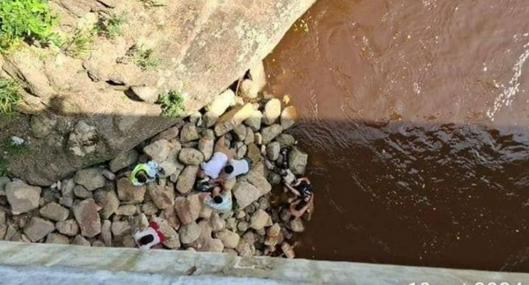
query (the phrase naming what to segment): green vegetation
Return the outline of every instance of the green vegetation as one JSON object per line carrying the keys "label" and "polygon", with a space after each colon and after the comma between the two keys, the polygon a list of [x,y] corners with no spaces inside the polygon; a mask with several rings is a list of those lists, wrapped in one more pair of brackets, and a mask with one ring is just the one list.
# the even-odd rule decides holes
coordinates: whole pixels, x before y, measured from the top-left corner
{"label": "green vegetation", "polygon": [[99,20],[96,26],[97,34],[101,36],[104,36],[110,39],[113,39],[123,34],[123,25],[126,21],[124,15],[119,15],[113,14],[108,16],[104,15],[100,16]]}
{"label": "green vegetation", "polygon": [[56,42],[58,36],[52,31],[57,24],[56,18],[51,12],[47,1],[43,0],[0,0],[0,52],[4,52],[21,40],[31,43],[37,41],[42,44],[46,44],[52,42]]}
{"label": "green vegetation", "polygon": [[2,79],[0,77],[0,116],[10,116],[14,114],[17,106],[20,102],[22,100],[22,96],[20,94],[20,90],[18,84],[12,80]]}
{"label": "green vegetation", "polygon": [[177,92],[171,89],[169,92],[160,96],[158,102],[161,106],[162,110],[162,114],[167,117],[171,117],[176,118],[183,116],[185,111],[184,104],[184,99],[181,93]]}
{"label": "green vegetation", "polygon": [[6,176],[8,173],[8,162],[3,158],[1,154],[0,155],[0,176]]}
{"label": "green vegetation", "polygon": [[153,51],[154,50],[150,49],[139,48],[134,51],[134,60],[135,64],[145,71],[146,70],[150,70],[154,69],[159,66],[160,62],[160,60],[153,55]]}
{"label": "green vegetation", "polygon": [[70,56],[79,58],[83,58],[87,57],[91,49],[93,43],[95,39],[95,33],[94,29],[90,29],[84,28],[86,29],[76,29],[72,37],[65,41],[65,42],[62,46],[62,48],[66,54]]}

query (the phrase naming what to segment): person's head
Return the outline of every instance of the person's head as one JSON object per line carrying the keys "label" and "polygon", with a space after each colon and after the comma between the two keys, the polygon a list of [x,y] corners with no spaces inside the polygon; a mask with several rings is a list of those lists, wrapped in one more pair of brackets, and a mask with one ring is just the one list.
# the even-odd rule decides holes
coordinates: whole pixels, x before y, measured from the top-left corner
{"label": "person's head", "polygon": [[231,165],[227,165],[226,167],[225,165],[224,171],[226,174],[230,174],[233,173],[234,169],[235,168]]}
{"label": "person's head", "polygon": [[148,179],[147,174],[146,172],[142,170],[142,171],[137,172],[135,177],[138,182],[142,183],[146,183]]}
{"label": "person's head", "polygon": [[219,195],[213,197],[213,201],[217,204],[221,204],[223,202],[223,198]]}
{"label": "person's head", "polygon": [[149,244],[150,243],[154,241],[154,238],[152,234],[147,234],[149,235],[146,235],[142,237],[138,240],[138,242],[140,245],[140,246]]}

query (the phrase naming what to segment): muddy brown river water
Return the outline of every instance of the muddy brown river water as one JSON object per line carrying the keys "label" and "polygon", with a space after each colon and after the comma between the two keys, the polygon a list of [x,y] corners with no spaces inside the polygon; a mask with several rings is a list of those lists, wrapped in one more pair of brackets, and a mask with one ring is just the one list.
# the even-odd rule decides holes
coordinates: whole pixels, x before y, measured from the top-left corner
{"label": "muddy brown river water", "polygon": [[311,153],[310,175],[316,188],[316,212],[303,237],[297,251],[300,257],[337,260],[529,272],[529,92],[529,76],[529,0],[320,0],[289,33],[266,62],[270,92],[282,95],[289,94],[302,115],[302,123],[293,130],[302,146]]}

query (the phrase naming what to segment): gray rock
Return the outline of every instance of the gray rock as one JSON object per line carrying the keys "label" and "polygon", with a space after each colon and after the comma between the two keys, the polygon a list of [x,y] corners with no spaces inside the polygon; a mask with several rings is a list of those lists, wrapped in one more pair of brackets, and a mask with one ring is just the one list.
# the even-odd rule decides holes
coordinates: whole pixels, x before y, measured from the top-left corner
{"label": "gray rock", "polygon": [[145,147],[144,147],[143,151],[156,162],[161,162],[166,160],[171,151],[172,146],[170,142],[164,139],[161,139],[150,144]]}
{"label": "gray rock", "polygon": [[92,192],[89,191],[84,187],[80,185],[76,185],[73,191],[75,196],[82,199],[91,198],[93,197]]}
{"label": "gray rock", "polygon": [[178,176],[183,169],[185,167],[177,160],[176,153],[175,155],[171,155],[163,162],[159,164],[159,166],[163,171],[163,177],[169,177],[173,175],[174,175]]}
{"label": "gray rock", "polygon": [[240,240],[240,236],[234,232],[228,230],[224,230],[217,233],[216,232],[216,237],[221,240],[225,248],[236,248]]}
{"label": "gray rock", "polygon": [[211,157],[213,153],[214,147],[214,140],[210,138],[206,137],[202,137],[199,141],[198,144],[198,148],[200,152],[202,152],[205,161],[209,160]]}
{"label": "gray rock", "polygon": [[271,218],[265,210],[259,209],[254,214],[251,218],[251,222],[250,227],[256,230],[260,230],[264,228],[269,222]]}
{"label": "gray rock", "polygon": [[296,108],[293,106],[288,106],[282,111],[281,116],[281,125],[284,130],[285,130],[293,126],[298,118],[298,114]]}
{"label": "gray rock", "polygon": [[19,180],[14,181],[9,183],[5,186],[7,199],[11,207],[11,212],[15,215],[21,214],[33,210],[39,206],[39,202],[41,191],[41,187],[35,187],[27,185],[23,181]]}
{"label": "gray rock", "polygon": [[244,122],[244,124],[251,128],[253,130],[251,131],[257,132],[261,129],[261,125],[263,114],[259,111],[255,110]]}
{"label": "gray rock", "polygon": [[143,201],[146,190],[146,186],[136,186],[132,185],[129,179],[125,177],[118,180],[117,183],[117,189],[119,200],[124,202],[135,203],[139,203]]}
{"label": "gray rock", "polygon": [[109,166],[111,171],[115,173],[116,172],[122,169],[134,164],[138,159],[138,154],[136,150],[132,149],[132,150],[118,154],[114,159],[110,161]]}
{"label": "gray rock", "polygon": [[98,168],[89,168],[87,169],[83,169],[78,171],[74,177],[74,181],[78,184],[84,186],[88,191],[92,191],[96,189],[104,187],[106,181],[102,173],[102,170]]}
{"label": "gray rock", "polygon": [[87,246],[91,246],[90,242],[83,237],[84,236],[78,235],[72,240],[72,245]]}
{"label": "gray rock", "polygon": [[292,259],[295,258],[295,254],[292,246],[289,244],[285,242],[283,242],[281,246],[282,251],[288,259]]}
{"label": "gray rock", "polygon": [[53,129],[57,123],[57,122],[56,118],[52,115],[46,114],[43,114],[39,115],[33,115],[31,118],[31,128],[33,136],[37,138],[41,138],[45,137],[50,134],[50,133]]}
{"label": "gray rock", "polygon": [[159,210],[154,203],[150,202],[147,202],[142,205],[142,212],[146,215],[156,215],[156,214]]}
{"label": "gray rock", "polygon": [[283,133],[278,136],[277,135],[276,141],[280,143],[281,147],[290,146],[292,146],[296,144],[296,140],[295,139],[292,135]]}
{"label": "gray rock", "polygon": [[221,136],[229,132],[239,125],[244,121],[250,117],[255,111],[253,106],[249,103],[242,106],[237,106],[233,108],[222,116],[217,122],[214,129],[216,135]]}
{"label": "gray rock", "polygon": [[263,61],[260,61],[252,66],[251,67],[249,71],[252,79],[252,80],[257,87],[260,92],[266,85],[266,75]]}
{"label": "gray rock", "polygon": [[277,120],[281,114],[281,102],[280,100],[276,98],[271,98],[265,105],[264,111],[263,114],[263,122],[268,125],[274,124]]}
{"label": "gray rock", "polygon": [[283,130],[281,126],[277,124],[275,124],[265,128],[261,131],[262,137],[262,143],[266,145],[267,144],[269,143],[275,138],[279,135],[280,135]]}
{"label": "gray rock", "polygon": [[178,124],[174,126],[167,129],[155,136],[152,140],[155,141],[163,139],[170,141],[176,138],[178,138],[179,132],[181,125],[182,124]]}
{"label": "gray rock", "polygon": [[234,105],[235,103],[235,93],[230,89],[226,89],[225,91],[215,97],[213,100],[206,108],[208,112],[212,116],[219,117],[223,115],[229,107]]}
{"label": "gray rock", "polygon": [[123,221],[114,221],[111,226],[111,230],[112,234],[116,237],[121,237],[127,234],[130,234],[131,232],[131,226],[129,222]]}
{"label": "gray rock", "polygon": [[96,151],[97,147],[97,144],[99,140],[99,136],[96,127],[93,126],[83,121],[79,121],[75,126],[74,130],[70,134],[68,140],[68,149],[75,155],[79,157],[83,157]]}
{"label": "gray rock", "polygon": [[197,193],[193,195],[190,195],[186,197],[177,197],[175,200],[175,210],[178,217],[180,221],[183,225],[190,224],[194,222],[199,218],[202,207],[202,204]]}
{"label": "gray rock", "polygon": [[253,255],[253,251],[255,250],[252,245],[251,245],[246,241],[244,239],[240,239],[239,243],[236,248],[236,250],[241,257],[250,257]]}
{"label": "gray rock", "polygon": [[137,211],[137,207],[134,205],[120,205],[116,211],[116,215],[129,216],[135,215]]}
{"label": "gray rock", "polygon": [[75,183],[72,178],[67,180],[64,180],[61,184],[61,193],[62,195],[59,201],[60,204],[69,208],[73,207],[74,195],[73,190],[75,186]]}
{"label": "gray rock", "polygon": [[103,241],[99,240],[94,240],[92,243],[92,247],[105,247],[105,245]]}
{"label": "gray rock", "polygon": [[0,196],[5,196],[5,186],[12,181],[7,177],[0,177]]}
{"label": "gray rock", "polygon": [[33,217],[30,221],[24,228],[24,233],[32,242],[36,242],[42,239],[47,235],[53,231],[55,229],[54,224],[48,221],[38,217]]}
{"label": "gray rock", "polygon": [[97,235],[101,232],[101,224],[98,212],[98,206],[93,199],[87,199],[73,206],[73,210],[74,216],[80,227],[82,235],[89,238],[93,237]]}
{"label": "gray rock", "polygon": [[290,228],[293,232],[297,232],[298,233],[303,232],[305,228],[304,227],[303,221],[299,218],[296,218],[290,221]]}
{"label": "gray rock", "polygon": [[152,183],[147,186],[147,190],[154,203],[158,209],[166,209],[174,205],[175,193],[174,187],[167,186],[163,185],[160,185],[156,183]]}
{"label": "gray rock", "polygon": [[222,230],[224,229],[226,224],[225,220],[221,218],[217,212],[213,212],[210,219],[210,225],[213,232],[217,232]]}
{"label": "gray rock", "polygon": [[296,147],[290,151],[289,156],[289,167],[292,172],[297,175],[304,175],[308,161],[308,154],[305,153],[300,150]]}
{"label": "gray rock", "polygon": [[158,99],[159,93],[157,89],[157,88],[145,86],[132,86],[130,89],[135,95],[143,101],[148,103],[155,104]]}
{"label": "gray rock", "polygon": [[275,247],[275,246],[283,241],[283,236],[282,234],[280,225],[278,223],[274,223],[267,231],[267,235],[264,244],[270,247]]}
{"label": "gray rock", "polygon": [[252,80],[248,79],[244,79],[246,80],[243,80],[240,86],[240,96],[245,97],[243,98],[253,99],[257,98],[259,90],[259,86]]}
{"label": "gray rock", "polygon": [[246,145],[253,144],[255,141],[255,135],[253,130],[249,127],[247,127],[247,131],[246,136],[244,142]]}
{"label": "gray rock", "polygon": [[246,126],[241,124],[234,128],[233,132],[234,132],[236,140],[241,141],[241,142],[245,140],[247,132],[247,130]]}
{"label": "gray rock", "polygon": [[245,208],[265,194],[265,192],[260,190],[253,185],[245,181],[239,181],[235,186],[233,192],[236,201],[240,209],[244,209]]}
{"label": "gray rock", "polygon": [[53,233],[49,233],[46,238],[46,243],[53,244],[70,244],[69,238],[61,234]]}
{"label": "gray rock", "polygon": [[246,221],[242,221],[237,224],[237,229],[241,232],[245,232],[249,227],[248,223]]}
{"label": "gray rock", "polygon": [[189,192],[193,189],[195,183],[196,177],[198,170],[198,166],[188,165],[182,172],[178,180],[176,187],[179,192],[183,194],[185,194]]}
{"label": "gray rock", "polygon": [[268,144],[266,148],[267,156],[271,161],[276,161],[279,157],[281,146],[279,142],[270,142],[272,143]]}
{"label": "gray rock", "polygon": [[171,249],[177,249],[181,247],[180,239],[179,235],[175,230],[169,223],[168,221],[161,218],[155,218],[154,221],[159,225],[159,229],[166,239],[163,243],[164,246]]}
{"label": "gray rock", "polygon": [[106,246],[111,246],[112,244],[112,243],[111,222],[108,220],[104,220],[101,227],[101,238],[102,238],[105,245]]}
{"label": "gray rock", "polygon": [[179,233],[181,242],[184,244],[190,244],[197,240],[199,237],[201,233],[201,229],[199,225],[194,222],[189,224],[181,226]]}
{"label": "gray rock", "polygon": [[40,209],[39,212],[42,216],[48,219],[55,221],[63,221],[67,219],[69,214],[69,210],[65,208],[54,202],[51,202]]}
{"label": "gray rock", "polygon": [[103,169],[102,173],[105,178],[111,181],[114,181],[116,177],[116,175],[112,172],[107,169]]}
{"label": "gray rock", "polygon": [[73,236],[77,235],[79,231],[79,227],[77,223],[74,219],[67,219],[69,220],[61,221],[57,222],[55,225],[56,228],[59,233],[69,236]]}
{"label": "gray rock", "polygon": [[198,131],[195,124],[191,123],[186,123],[183,127],[180,133],[180,141],[184,143],[197,140],[200,138]]}
{"label": "gray rock", "polygon": [[198,165],[202,162],[204,161],[204,154],[198,150],[197,150],[193,148],[183,148],[180,152],[178,157],[181,162],[187,165],[193,165],[197,166]]}
{"label": "gray rock", "polygon": [[118,198],[115,192],[113,191],[105,191],[101,190],[103,191],[97,192],[95,193],[100,195],[95,195],[96,201],[102,208],[101,213],[100,211],[101,216],[103,219],[107,219],[116,212],[118,208],[120,203]]}

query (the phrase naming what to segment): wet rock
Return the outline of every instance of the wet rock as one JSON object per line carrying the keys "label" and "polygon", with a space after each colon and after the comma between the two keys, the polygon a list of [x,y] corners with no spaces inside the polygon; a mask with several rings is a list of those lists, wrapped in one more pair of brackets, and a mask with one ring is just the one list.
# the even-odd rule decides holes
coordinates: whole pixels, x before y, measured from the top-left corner
{"label": "wet rock", "polygon": [[190,244],[197,240],[199,237],[201,233],[201,229],[199,225],[194,222],[192,222],[192,223],[184,225],[181,227],[179,233],[182,244]]}
{"label": "wet rock", "polygon": [[33,217],[30,221],[24,228],[23,232],[32,242],[36,242],[42,239],[54,230],[55,230],[54,224],[48,221],[38,217]]}
{"label": "wet rock", "polygon": [[75,183],[72,178],[64,181],[61,185],[61,192],[62,196],[60,197],[59,202],[62,205],[66,207],[71,208],[73,204],[74,196],[73,190],[75,186]]}
{"label": "wet rock", "polygon": [[213,232],[217,232],[222,230],[224,229],[226,224],[225,220],[220,217],[218,213],[214,212],[215,213],[212,213],[210,220],[210,224]]}
{"label": "wet rock", "polygon": [[305,153],[300,150],[296,147],[295,146],[289,154],[289,167],[292,172],[297,175],[304,175],[306,167],[308,160],[308,154]]}
{"label": "wet rock", "polygon": [[74,219],[67,219],[69,220],[61,221],[57,222],[55,225],[56,228],[59,233],[69,236],[73,236],[77,235],[79,231],[79,227],[77,223]]}
{"label": "wet rock", "polygon": [[139,156],[136,150],[132,149],[132,150],[126,152],[122,152],[111,161],[110,160],[109,166],[111,171],[115,173],[116,172],[120,170],[130,166],[137,162]]}
{"label": "wet rock", "polygon": [[116,237],[121,237],[123,236],[131,233],[131,226],[129,222],[123,221],[113,221],[111,225],[111,229],[110,227],[112,234]]}
{"label": "wet rock", "polygon": [[39,202],[41,191],[41,187],[35,187],[25,184],[23,181],[17,180],[9,183],[5,185],[7,199],[11,207],[11,212],[15,215],[21,214],[33,210],[39,206]]}
{"label": "wet rock", "polygon": [[224,230],[216,233],[216,237],[221,240],[225,248],[236,248],[239,243],[240,239],[240,236],[236,233],[228,230]]}
{"label": "wet rock", "polygon": [[274,223],[267,231],[267,236],[265,241],[264,244],[270,247],[274,248],[275,246],[283,241],[283,236],[282,234],[280,225],[278,223]]}
{"label": "wet rock", "polygon": [[72,240],[72,245],[87,246],[91,246],[90,242],[83,237],[84,236],[78,235]]}
{"label": "wet rock", "polygon": [[93,199],[87,199],[73,206],[73,211],[75,218],[79,225],[81,230],[81,234],[86,237],[90,238],[95,236],[101,232],[101,224],[98,212],[98,206]]}
{"label": "wet rock", "polygon": [[204,159],[205,161],[209,160],[211,157],[213,153],[214,147],[214,140],[206,137],[203,137],[199,140],[198,145],[198,150],[203,153]]}
{"label": "wet rock", "polygon": [[231,89],[227,89],[227,90],[220,94],[216,96],[212,102],[206,107],[207,111],[209,112],[211,116],[219,117],[223,115],[229,107],[234,105],[235,103],[235,94]]}
{"label": "wet rock", "polygon": [[250,69],[250,76],[252,80],[259,90],[259,91],[263,89],[266,85],[266,75],[265,71],[264,64],[261,60],[259,62],[253,65]]}
{"label": "wet rock", "polygon": [[51,133],[57,122],[56,118],[51,115],[44,114],[40,115],[35,115],[31,117],[31,121],[30,121],[32,133],[34,137],[38,138],[42,138],[45,137]]}
{"label": "wet rock", "polygon": [[120,201],[134,203],[139,203],[143,201],[146,190],[145,186],[133,186],[128,178],[124,177],[117,181],[117,187],[118,197]]}
{"label": "wet rock", "polygon": [[89,168],[80,170],[75,174],[74,178],[74,182],[85,187],[87,190],[92,191],[96,189],[104,187],[106,181],[102,173],[102,170],[98,168]]}
{"label": "wet rock", "polygon": [[292,146],[296,144],[296,140],[295,139],[292,135],[283,133],[278,136],[277,136],[275,140],[280,143],[281,147],[290,146]]}
{"label": "wet rock", "polygon": [[135,95],[143,101],[152,104],[156,103],[158,99],[159,93],[157,89],[157,88],[145,86],[132,86],[130,89]]}
{"label": "wet rock", "polygon": [[271,98],[265,105],[264,111],[263,114],[263,122],[268,125],[274,124],[277,120],[281,114],[281,102],[280,100],[276,98]]}
{"label": "wet rock", "polygon": [[271,142],[271,143],[267,145],[266,149],[267,157],[272,161],[276,161],[279,157],[281,147],[279,142]]}
{"label": "wet rock", "polygon": [[249,118],[254,112],[254,108],[252,104],[249,103],[242,106],[235,107],[231,110],[220,117],[216,124],[214,129],[217,136],[221,136],[229,132],[239,125],[245,120]]}
{"label": "wet rock", "polygon": [[180,193],[185,194],[189,192],[193,189],[195,183],[196,177],[198,170],[198,166],[189,165],[183,170],[179,178],[178,179],[176,188]]}
{"label": "wet rock", "polygon": [[135,215],[137,211],[137,207],[134,205],[120,205],[116,211],[116,215],[129,216]]}
{"label": "wet rock", "polygon": [[260,111],[256,110],[254,110],[251,114],[244,122],[245,125],[249,127],[252,131],[257,132],[261,129],[261,124],[263,116],[263,115]]}
{"label": "wet rock", "polygon": [[245,97],[243,98],[253,99],[258,97],[259,87],[254,81],[249,79],[244,79],[246,80],[243,80],[240,86],[240,96]]}
{"label": "wet rock", "polygon": [[198,165],[203,161],[204,161],[204,154],[198,150],[197,150],[193,148],[183,148],[180,152],[178,157],[181,162],[187,165],[193,165],[197,166]]}
{"label": "wet rock", "polygon": [[89,191],[84,187],[80,185],[76,185],[73,191],[75,196],[82,199],[91,198],[92,198],[92,193]]}
{"label": "wet rock", "polygon": [[303,222],[300,218],[296,218],[292,220],[291,220],[289,225],[291,230],[298,233],[303,232],[305,228],[304,227]]}
{"label": "wet rock", "polygon": [[83,121],[79,121],[75,126],[73,131],[70,134],[68,140],[68,149],[75,155],[80,157],[84,157],[85,155],[90,154],[96,151],[97,144],[99,140],[97,130],[95,127],[90,125]]}
{"label": "wet rock", "polygon": [[55,221],[63,221],[67,219],[69,214],[69,210],[65,208],[54,202],[52,202],[42,207],[39,211],[40,215],[44,217],[45,218]]}
{"label": "wet rock", "polygon": [[175,194],[174,187],[167,186],[163,185],[160,185],[156,183],[152,183],[147,186],[147,190],[154,203],[158,209],[166,209],[174,205]]}
{"label": "wet rock", "polygon": [[284,109],[281,114],[281,127],[285,130],[293,126],[298,118],[298,114],[296,108],[293,106],[289,106]]}
{"label": "wet rock", "polygon": [[108,247],[112,245],[112,241],[111,224],[112,224],[109,220],[105,220],[102,224],[101,229],[101,238],[102,238],[105,245],[105,246],[109,246]]}
{"label": "wet rock", "polygon": [[193,195],[190,195],[186,197],[177,197],[174,204],[176,213],[180,221],[184,225],[191,224],[199,218],[202,207],[202,204],[197,193]]}
{"label": "wet rock", "polygon": [[120,203],[118,198],[115,192],[113,191],[102,191],[97,193],[100,195],[95,195],[96,197],[96,201],[102,208],[101,212],[101,216],[103,219],[107,219],[116,212],[118,208]]}
{"label": "wet rock", "polygon": [[281,179],[282,179],[280,175],[274,172],[269,172],[267,179],[271,185],[277,185],[281,184]]}
{"label": "wet rock", "polygon": [[250,223],[251,228],[255,229],[256,230],[260,230],[264,228],[269,222],[271,218],[267,212],[261,209],[258,209],[251,218],[251,225]]}
{"label": "wet rock", "polygon": [[280,125],[276,124],[275,124],[268,127],[262,129],[261,133],[262,135],[262,143],[266,145],[267,144],[271,142],[275,138],[279,135],[280,135],[282,131],[282,127]]}
{"label": "wet rock", "polygon": [[188,123],[183,126],[183,127],[180,134],[180,141],[184,143],[197,140],[200,138],[196,125],[192,123]]}
{"label": "wet rock", "polygon": [[144,153],[148,155],[153,160],[157,162],[161,162],[166,160],[171,151],[172,146],[170,142],[164,139],[163,139],[156,141],[148,145],[143,149]]}
{"label": "wet rock", "polygon": [[285,242],[283,242],[282,246],[281,244],[281,249],[282,251],[288,259],[292,259],[295,258],[295,254],[293,249],[291,245]]}
{"label": "wet rock", "polygon": [[51,233],[47,235],[46,239],[46,243],[53,244],[70,244],[69,238],[61,234],[53,233]]}

